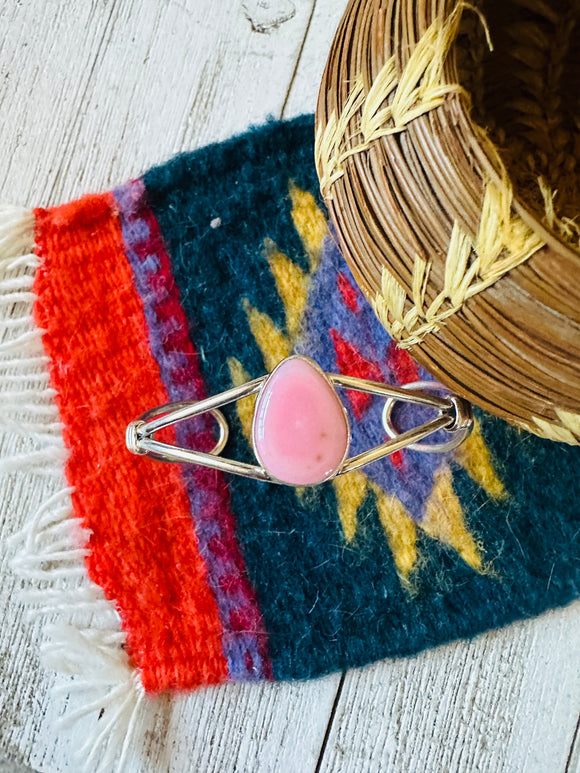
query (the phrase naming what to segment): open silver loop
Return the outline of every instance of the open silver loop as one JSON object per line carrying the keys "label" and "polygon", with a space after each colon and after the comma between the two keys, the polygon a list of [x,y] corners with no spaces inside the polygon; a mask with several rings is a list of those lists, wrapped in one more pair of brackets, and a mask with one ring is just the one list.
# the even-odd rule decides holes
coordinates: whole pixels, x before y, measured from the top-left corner
{"label": "open silver loop", "polygon": [[220,425],[220,433],[226,433],[220,435],[217,446],[227,441],[227,422],[219,408],[259,392],[269,376],[265,375],[247,383],[200,401],[171,404],[152,409],[128,425],[126,433],[126,446],[133,453],[150,457],[160,461],[195,464],[263,481],[271,481],[269,474],[264,468],[219,456],[214,449],[212,453],[183,448],[155,440],[153,435],[160,430],[184,420],[207,413],[213,413]]}
{"label": "open silver loop", "polygon": [[[472,429],[472,420],[470,408],[466,402],[461,400],[461,409],[469,414],[461,419],[463,426],[457,426],[458,420],[450,427],[441,428],[449,435],[448,441],[437,443],[415,442],[408,445],[407,449],[427,453],[445,453],[458,447],[469,435]],[[393,439],[400,437],[400,434],[392,424],[392,414],[394,406],[401,401],[395,397],[388,397],[385,403],[382,416],[383,426],[388,436]],[[426,392],[442,392],[450,396],[448,391],[440,382],[419,381],[401,385],[404,390]]]}
{"label": "open silver loop", "polygon": [[[141,443],[146,437],[150,437],[162,427],[156,427],[152,421],[158,417],[169,417],[170,421],[165,426],[175,423],[175,415],[185,410],[191,409],[192,402],[177,402],[163,405],[152,409],[143,414],[139,420],[128,425],[126,436],[126,444],[129,450],[138,455],[145,455]],[[213,456],[219,456],[226,446],[229,436],[229,428],[226,418],[220,410],[216,408],[205,411],[214,417],[217,422],[219,430],[219,437],[213,449],[207,452]],[[162,461],[170,461],[161,455],[157,455],[156,458]]]}

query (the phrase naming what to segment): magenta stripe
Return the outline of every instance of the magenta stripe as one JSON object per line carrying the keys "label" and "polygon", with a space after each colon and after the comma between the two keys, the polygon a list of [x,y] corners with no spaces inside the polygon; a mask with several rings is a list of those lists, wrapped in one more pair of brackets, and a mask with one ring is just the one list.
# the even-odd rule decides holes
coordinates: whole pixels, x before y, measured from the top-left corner
{"label": "magenta stripe", "polygon": [[[231,680],[236,681],[252,681],[260,679],[272,679],[272,668],[268,653],[267,635],[254,590],[246,574],[243,560],[235,534],[235,525],[230,506],[230,494],[224,476],[219,472],[195,466],[182,466],[201,554],[207,567],[209,583],[215,598],[224,630],[223,645]],[[188,322],[179,300],[179,292],[172,275],[170,262],[156,218],[147,205],[145,187],[140,179],[114,190],[114,194],[118,208],[127,258],[132,268],[136,288],[143,302],[152,352],[159,366],[162,380],[172,401],[201,400],[207,396],[205,385],[199,369],[199,356],[188,334]],[[207,451],[214,445],[211,419],[200,417],[195,420],[176,426],[177,441],[181,445]]]}

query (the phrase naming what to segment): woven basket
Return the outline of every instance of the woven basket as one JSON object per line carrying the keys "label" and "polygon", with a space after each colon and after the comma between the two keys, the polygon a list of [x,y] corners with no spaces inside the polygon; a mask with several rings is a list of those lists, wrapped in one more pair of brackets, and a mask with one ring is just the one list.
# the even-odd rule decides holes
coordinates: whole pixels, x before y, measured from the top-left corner
{"label": "woven basket", "polygon": [[442,382],[475,403],[512,422],[554,440],[577,444],[580,432],[580,228],[574,219],[579,212],[580,110],[580,3],[575,0],[487,0],[479,7],[440,0],[351,0],[337,33],[325,71],[317,113],[317,169],[341,248],[357,279],[387,330]]}

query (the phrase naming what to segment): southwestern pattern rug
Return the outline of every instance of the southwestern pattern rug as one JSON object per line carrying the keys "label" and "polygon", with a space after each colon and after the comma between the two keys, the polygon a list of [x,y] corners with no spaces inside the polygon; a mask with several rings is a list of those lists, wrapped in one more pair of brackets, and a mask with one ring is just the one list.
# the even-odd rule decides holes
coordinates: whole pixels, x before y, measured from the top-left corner
{"label": "southwestern pattern rug", "polygon": [[[432,378],[389,338],[356,285],[329,232],[313,161],[314,121],[307,117],[268,125],[226,143],[181,156],[108,193],[45,210],[3,209],[0,213],[0,302],[3,319],[0,352],[4,430],[26,434],[31,444],[26,456],[0,460],[0,471],[49,474],[60,483],[56,494],[27,522],[13,566],[26,582],[28,601],[45,613],[61,612],[62,622],[48,631],[44,657],[49,666],[76,675],[72,690],[107,689],[107,699],[87,697],[86,712],[106,710],[85,750],[107,767],[127,746],[144,696],[226,682],[303,679],[393,656],[401,656],[527,617],[578,598],[580,590],[580,448],[544,441],[477,410],[476,430],[454,453],[424,454],[407,450],[318,487],[296,488],[257,482],[198,467],[164,464],[129,454],[125,446],[125,425],[150,408],[172,401],[197,400],[260,376],[293,351],[311,356],[325,370],[398,385]],[[384,441],[380,399],[348,391],[344,397],[352,428],[354,453]],[[225,410],[231,432],[225,455],[253,462],[249,439],[254,402],[249,397]],[[213,446],[213,425],[207,417],[177,425],[175,441],[202,450]]]}

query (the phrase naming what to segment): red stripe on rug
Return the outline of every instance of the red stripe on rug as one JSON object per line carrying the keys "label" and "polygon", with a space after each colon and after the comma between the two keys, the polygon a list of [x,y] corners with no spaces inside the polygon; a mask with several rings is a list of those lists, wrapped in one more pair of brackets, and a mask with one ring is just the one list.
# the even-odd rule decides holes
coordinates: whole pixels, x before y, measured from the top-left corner
{"label": "red stripe on rug", "polygon": [[174,465],[161,465],[127,452],[124,439],[126,424],[151,407],[169,401],[148,343],[148,332],[142,304],[133,283],[132,272],[126,258],[112,194],[104,194],[48,210],[36,210],[36,251],[43,260],[35,281],[35,319],[43,334],[44,347],[51,362],[51,378],[64,428],[64,440],[71,453],[66,468],[67,479],[75,491],[72,498],[75,514],[91,532],[87,562],[89,575],[117,605],[127,637],[129,653],[140,672],[144,688],[152,693],[226,681],[228,667],[220,644],[223,631],[198,546],[180,468]]}

